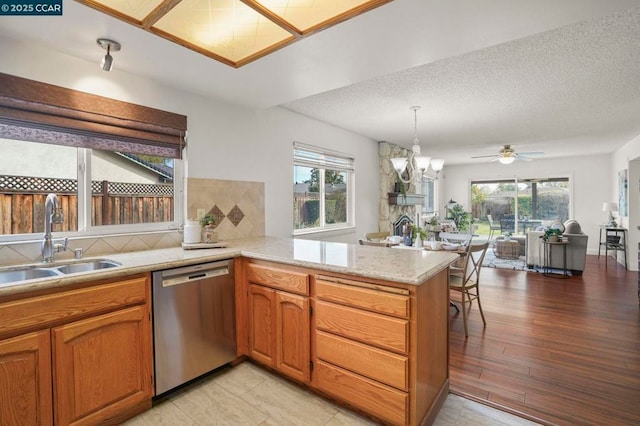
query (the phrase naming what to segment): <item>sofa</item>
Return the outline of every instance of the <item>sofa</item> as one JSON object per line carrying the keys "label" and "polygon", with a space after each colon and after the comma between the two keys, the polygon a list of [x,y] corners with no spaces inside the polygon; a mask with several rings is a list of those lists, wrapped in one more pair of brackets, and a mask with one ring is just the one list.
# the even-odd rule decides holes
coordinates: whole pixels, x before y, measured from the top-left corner
{"label": "sofa", "polygon": [[[564,229],[563,236],[568,239],[568,244],[566,248],[566,268],[570,271],[572,276],[580,276],[584,270],[585,266],[587,249],[588,235],[582,232],[580,225],[576,220],[569,220],[564,223]],[[526,264],[531,269],[535,267],[543,267],[544,253],[544,249],[541,237],[544,233],[544,229],[539,229],[527,232],[526,255]],[[558,248],[551,250],[550,266],[552,268],[562,269],[563,265],[563,250]]]}

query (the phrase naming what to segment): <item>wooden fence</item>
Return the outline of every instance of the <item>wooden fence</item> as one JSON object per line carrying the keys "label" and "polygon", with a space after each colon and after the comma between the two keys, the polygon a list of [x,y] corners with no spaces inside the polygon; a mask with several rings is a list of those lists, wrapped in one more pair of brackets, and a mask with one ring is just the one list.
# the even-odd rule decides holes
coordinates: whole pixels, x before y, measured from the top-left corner
{"label": "wooden fence", "polygon": [[[12,176],[0,176],[0,234],[19,234],[44,232],[45,201],[47,194],[53,192],[58,196],[64,216],[63,224],[54,224],[53,230],[57,232],[64,231],[74,231],[78,229],[78,210],[77,181],[70,179],[58,179]],[[173,192],[173,184],[141,184],[100,181],[92,181],[91,212],[91,226],[161,222],[173,220],[174,203]]]}

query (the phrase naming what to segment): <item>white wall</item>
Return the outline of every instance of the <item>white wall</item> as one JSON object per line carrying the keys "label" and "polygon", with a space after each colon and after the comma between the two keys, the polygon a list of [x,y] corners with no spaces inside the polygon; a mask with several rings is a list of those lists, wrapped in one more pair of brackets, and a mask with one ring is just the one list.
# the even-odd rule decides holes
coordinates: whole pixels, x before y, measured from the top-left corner
{"label": "white wall", "polygon": [[[598,254],[599,226],[606,221],[607,214],[602,211],[602,202],[613,200],[613,196],[610,180],[612,174],[610,156],[600,156],[576,156],[571,158],[553,159],[539,159],[529,162],[516,161],[510,165],[503,165],[497,162],[477,164],[445,166],[441,175],[442,190],[440,199],[445,201],[451,198],[460,203],[468,210],[471,204],[470,182],[474,180],[526,178],[569,177],[571,184],[571,204],[570,217],[577,220],[581,225],[583,232],[588,233],[588,254]],[[443,212],[443,205],[438,208]]]}
{"label": "white wall", "polygon": [[[377,228],[378,176],[377,143],[366,138],[277,107],[261,110],[246,109],[171,88],[147,79],[117,70],[117,59],[112,71],[107,73],[99,69],[97,64],[8,39],[0,37],[0,72],[11,74],[44,82],[178,113],[188,116],[188,175],[192,177],[265,182],[266,234],[285,237],[292,235],[292,144],[294,140],[351,154],[356,158],[356,231],[336,236],[337,240],[354,242],[356,237]],[[222,80],[211,84],[225,84]]]}
{"label": "white wall", "polygon": [[[628,257],[629,265],[631,270],[638,270],[638,259],[637,255],[640,241],[640,232],[638,228],[640,225],[640,135],[616,151],[613,155],[611,176],[610,180],[611,190],[614,195],[613,201],[617,202],[618,180],[618,172],[624,169],[628,169],[628,210],[629,216],[621,218],[620,224],[628,229],[629,238],[628,251]],[[618,262],[622,262],[621,254],[619,254]]]}

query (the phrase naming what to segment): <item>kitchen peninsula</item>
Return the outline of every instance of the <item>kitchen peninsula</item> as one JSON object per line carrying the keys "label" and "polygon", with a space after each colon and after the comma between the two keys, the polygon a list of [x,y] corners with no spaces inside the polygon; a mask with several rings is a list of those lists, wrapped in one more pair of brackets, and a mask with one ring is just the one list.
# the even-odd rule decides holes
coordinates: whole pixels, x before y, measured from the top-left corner
{"label": "kitchen peninsula", "polygon": [[[140,324],[130,336],[143,336],[135,356],[143,378],[151,370],[150,325],[144,323],[145,312],[152,310],[149,292],[149,271],[236,257],[236,313],[238,356],[245,356],[326,396],[388,423],[414,425],[432,422],[448,392],[448,265],[459,257],[451,253],[384,249],[346,244],[294,239],[264,237],[232,241],[229,248],[198,250],[166,249],[110,255],[106,257],[121,263],[120,267],[89,273],[35,280],[0,287],[0,313],[9,314],[25,307],[33,300],[48,309],[47,298],[55,299],[58,312],[65,310],[65,300],[76,300],[80,305],[69,306],[73,314],[60,320],[33,309],[33,320],[15,318],[0,326],[0,347],[28,335],[36,335],[45,346],[49,343],[42,330],[53,330],[54,351],[60,351],[59,359],[66,355],[64,345],[89,327],[84,322],[97,323],[118,314],[122,316],[122,324]],[[61,379],[72,364],[55,365],[53,396],[34,393],[34,398],[51,399],[54,413],[62,412],[69,421],[83,418],[83,413],[70,410],[83,405],[94,419],[122,419],[149,408],[153,391],[148,382],[135,392],[128,388],[111,390],[122,392],[123,399],[104,394],[117,404],[99,409],[85,404],[70,404],[60,392],[80,396],[83,392],[69,387],[83,384]],[[112,293],[120,303],[104,301],[100,309],[83,311],[97,296],[107,298]],[[60,295],[84,293],[93,289],[95,293],[86,302]],[[0,393],[0,411],[12,404]],[[125,294],[129,288],[136,291],[134,295]],[[33,406],[43,407],[42,400]],[[75,349],[93,349],[79,346]]]}

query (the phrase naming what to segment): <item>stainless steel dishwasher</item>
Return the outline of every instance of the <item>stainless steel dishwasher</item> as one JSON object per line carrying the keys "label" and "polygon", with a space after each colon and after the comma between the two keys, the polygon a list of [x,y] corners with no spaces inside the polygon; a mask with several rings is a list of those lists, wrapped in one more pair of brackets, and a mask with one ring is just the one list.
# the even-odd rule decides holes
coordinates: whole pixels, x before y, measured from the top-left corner
{"label": "stainless steel dishwasher", "polygon": [[233,259],[153,272],[153,309],[155,382],[156,396],[188,381],[228,363],[236,358],[235,297]]}

